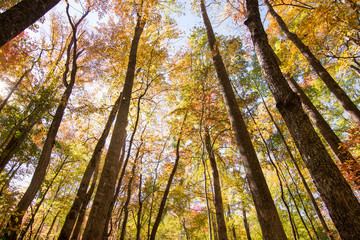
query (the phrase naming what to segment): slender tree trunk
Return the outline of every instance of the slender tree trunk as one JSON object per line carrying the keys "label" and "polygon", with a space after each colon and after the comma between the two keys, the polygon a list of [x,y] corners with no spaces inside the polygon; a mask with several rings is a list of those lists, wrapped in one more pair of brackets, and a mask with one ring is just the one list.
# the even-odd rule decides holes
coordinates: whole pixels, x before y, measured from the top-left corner
{"label": "slender tree trunk", "polygon": [[[85,13],[75,25],[70,18],[68,11],[69,4],[67,10],[69,20],[72,27],[73,34],[71,42],[68,47],[68,55],[66,63],[66,67],[69,63],[70,59],[70,50],[73,46],[72,63],[72,69],[70,75],[70,79],[69,84],[67,81],[68,67],[65,71],[63,75],[63,82],[65,83],[66,89],[63,94],[60,102],[53,119],[52,123],[50,127],[44,144],[43,149],[33,176],[28,188],[19,202],[17,206],[16,212],[12,215],[11,219],[11,223],[12,229],[16,229],[20,227],[24,214],[35,197],[42,183],[46,173],[46,170],[50,162],[52,150],[55,143],[55,139],[59,128],[68,102],[74,85],[75,84],[76,74],[78,67],[76,62],[81,52],[78,52],[77,47],[77,27],[86,16],[88,12]],[[13,230],[9,230],[9,239],[16,239],[17,233]]]}
{"label": "slender tree trunk", "polygon": [[345,240],[356,239],[360,234],[360,205],[346,181],[326,150],[311,124],[309,119],[302,109],[299,97],[290,88],[280,70],[276,56],[269,44],[260,17],[259,8],[257,0],[246,0],[246,4],[248,17],[245,23],[249,28],[257,56],[270,89],[274,96],[279,110],[284,119],[295,142],[308,168],[316,186],[329,211],[331,217],[341,237]]}
{"label": "slender tree trunk", "polygon": [[52,8],[60,2],[60,0],[24,0],[12,7],[6,11],[0,14],[0,47],[2,46],[15,37],[35,22],[44,15]]}
{"label": "slender tree trunk", "polygon": [[113,196],[115,188],[117,176],[120,168],[119,159],[121,151],[125,142],[126,128],[131,97],[135,71],[137,50],[141,34],[142,34],[145,22],[138,16],[137,22],[133,39],[131,45],[127,70],[119,109],[109,147],[100,179],[88,220],[83,236],[83,239],[89,240],[94,239],[101,239],[103,235],[104,229],[103,227],[105,223],[107,214],[112,200],[109,196]]}
{"label": "slender tree trunk", "polygon": [[[128,162],[130,158],[131,150],[135,134],[136,134],[137,129],[140,117],[141,105],[141,99],[145,96],[148,89],[150,85],[147,85],[147,86],[143,93],[139,96],[138,100],[136,118],[133,131],[130,138],[129,145],[126,158],[125,159],[120,176],[120,177],[117,184],[114,196],[110,205],[106,220],[104,227],[104,235],[103,239],[107,239],[107,235],[108,223],[109,223],[116,200],[119,194],[122,183],[122,180],[126,171],[126,169]],[[137,156],[139,153],[139,149],[141,148],[138,148],[137,152]],[[121,159],[121,165],[123,161]]]}
{"label": "slender tree trunk", "polygon": [[[139,208],[137,213],[137,217],[136,230],[137,228],[136,235],[136,240],[140,240],[141,228],[141,218],[143,203],[142,196],[141,198],[142,192],[142,173],[140,174],[139,183],[139,187],[138,198]],[[142,164],[142,160],[140,163],[140,168]]]}
{"label": "slender tree trunk", "polygon": [[212,146],[210,136],[209,130],[206,125],[205,128],[205,144],[208,155],[212,169],[213,180],[214,190],[214,196],[215,194],[214,203],[215,207],[217,224],[218,228],[217,230],[218,232],[219,240],[226,240],[228,239],[227,234],[226,224],[225,222],[223,204],[221,193],[220,179],[218,170],[215,157]]}
{"label": "slender tree trunk", "polygon": [[128,218],[129,211],[128,207],[130,202],[132,189],[132,182],[134,178],[135,174],[136,165],[136,161],[138,157],[139,156],[137,156],[134,161],[134,164],[131,172],[131,176],[129,180],[127,192],[127,198],[124,205],[124,217],[121,229],[120,240],[124,240],[125,238],[126,229]]}
{"label": "slender tree trunk", "polygon": [[[233,222],[231,229],[232,227],[232,231],[233,239],[236,240],[237,240],[236,231],[235,230],[235,226]],[[230,218],[232,218],[231,209],[230,210],[230,205],[228,205],[228,214]]]}
{"label": "slender tree trunk", "polygon": [[[360,166],[358,162],[354,158],[349,151],[343,144],[319,112],[297,83],[294,78],[289,76],[285,75],[285,78],[291,88],[300,98],[302,104],[306,112],[312,121],[331,148],[342,164],[346,164],[348,167],[345,168],[348,174],[358,176],[360,176]],[[356,177],[353,181],[350,180],[354,186],[358,189],[360,189],[360,184]]]}
{"label": "slender tree trunk", "polygon": [[[180,143],[183,129],[183,125],[181,128],[176,147],[176,156],[173,168],[168,180],[162,199],[160,204],[158,213],[153,226],[150,237],[150,240],[155,240],[155,238],[158,228],[163,216],[163,211],[164,211],[167,199],[173,179],[177,169],[180,158],[180,153],[179,148],[180,150]],[[182,125],[185,123],[187,114],[186,113],[184,117],[183,123]]]}
{"label": "slender tree trunk", "polygon": [[82,179],[72,206],[69,212],[66,217],[65,221],[59,236],[58,239],[62,239],[66,240],[70,238],[72,232],[77,218],[81,208],[84,203],[87,196],[87,192],[92,176],[95,180],[94,172],[98,168],[100,160],[102,150],[104,146],[119,107],[119,105],[121,98],[121,93],[120,96],[116,101],[111,111],[101,136],[98,142],[95,147],[92,157],[89,162]]}
{"label": "slender tree trunk", "polygon": [[7,103],[10,98],[15,90],[16,90],[21,83],[24,78],[30,73],[35,65],[39,60],[41,57],[43,51],[42,49],[36,61],[34,61],[29,69],[25,70],[25,71],[16,83],[11,89],[7,96],[0,105],[0,113],[4,107]]}
{"label": "slender tree trunk", "polygon": [[58,216],[60,215],[61,211],[60,209],[56,214],[50,226],[46,236],[45,240],[49,239],[50,237],[51,232],[56,222]]}
{"label": "slender tree trunk", "polygon": [[246,211],[244,203],[242,201],[242,206],[243,220],[246,233],[247,239],[248,240],[252,240],[250,232],[250,229],[247,219]]}
{"label": "slender tree trunk", "polygon": [[285,75],[285,78],[291,88],[300,98],[302,104],[306,112],[312,121],[318,129],[340,161],[341,163],[345,163],[348,160],[354,160],[353,156],[345,149],[341,148],[342,144],[340,140],[316,108],[297,83],[293,77]]}
{"label": "slender tree trunk", "polygon": [[280,128],[274,119],[270,111],[267,106],[263,97],[257,86],[256,86],[259,93],[261,97],[266,110],[269,115],[281,138],[290,157],[290,158],[296,169],[308,195],[316,212],[325,231],[328,236],[329,240],[334,240],[334,238],[327,225],[315,199],[306,181],[295,158],[292,153],[290,148],[287,143],[283,134]]}
{"label": "slender tree trunk", "polygon": [[[275,170],[279,183],[281,194],[281,199],[286,209],[287,213],[291,226],[293,237],[294,240],[297,240],[298,236],[299,236],[296,225],[292,217],[290,208],[285,198],[283,186],[283,182],[280,175],[279,170],[272,159],[271,152],[268,145],[257,124],[253,115],[247,105],[246,108],[256,128],[263,143],[265,147],[268,158]],[[257,90],[259,91],[258,87]]]}
{"label": "slender tree trunk", "polygon": [[357,107],[351,100],[345,92],[337,83],[310,50],[308,46],[305,45],[295,33],[291,33],[283,20],[275,11],[271,5],[268,0],[264,0],[265,4],[269,10],[270,13],[275,19],[278,23],[281,29],[287,37],[290,40],[294,43],[304,56],[312,67],[316,72],[343,107],[348,113],[351,117],[352,121],[359,125],[360,123],[360,111]]}
{"label": "slender tree trunk", "polygon": [[205,25],[206,26],[208,39],[213,58],[214,64],[222,89],[226,106],[239,151],[240,157],[245,169],[246,175],[257,213],[258,218],[264,238],[266,240],[272,239],[276,240],[287,239],[286,235],[283,228],[264,176],[249,135],[244,122],[233,91],[226,69],[219,51],[211,24],[207,15],[204,0],[201,0],[201,10]]}
{"label": "slender tree trunk", "polygon": [[207,188],[207,182],[206,165],[205,160],[203,156],[202,157],[202,161],[204,169],[204,180],[205,184],[204,185],[205,197],[206,201],[207,213],[209,229],[209,240],[212,240],[212,232],[211,215],[211,210],[209,204],[209,200]]}

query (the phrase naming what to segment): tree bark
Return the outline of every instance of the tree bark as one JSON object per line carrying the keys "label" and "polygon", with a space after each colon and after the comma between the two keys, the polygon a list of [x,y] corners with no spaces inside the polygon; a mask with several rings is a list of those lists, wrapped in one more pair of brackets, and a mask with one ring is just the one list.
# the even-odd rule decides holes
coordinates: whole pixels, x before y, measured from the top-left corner
{"label": "tree bark", "polygon": [[228,239],[227,234],[226,224],[225,222],[223,204],[222,198],[221,191],[220,179],[218,170],[215,157],[212,146],[210,136],[209,130],[207,126],[205,126],[205,136],[204,134],[206,148],[210,162],[212,170],[213,180],[215,199],[214,197],[214,203],[215,207],[217,224],[218,228],[217,230],[218,232],[219,240],[226,240]]}
{"label": "tree bark", "polygon": [[246,177],[250,186],[250,191],[252,195],[261,229],[265,240],[272,239],[276,240],[287,239],[275,206],[262,171],[260,165],[244,122],[239,108],[224,64],[218,48],[213,30],[209,19],[207,15],[204,0],[201,0],[201,10],[207,32],[208,39],[213,59],[214,64],[222,90],[226,106],[241,158],[246,173]]}
{"label": "tree bark", "polygon": [[285,137],[280,128],[274,119],[270,111],[267,106],[263,97],[259,90],[260,89],[256,86],[257,89],[261,97],[266,110],[269,115],[281,138],[288,153],[291,160],[294,165],[301,180],[313,206],[322,225],[325,231],[328,236],[329,240],[334,240],[334,238],[325,221],[323,216],[309,187],[306,181],[295,158],[292,153],[290,148],[287,143],[285,139]]}
{"label": "tree bark", "polygon": [[72,206],[68,214],[67,215],[59,236],[58,239],[63,239],[65,240],[70,239],[71,234],[75,225],[75,223],[81,208],[85,201],[87,194],[87,192],[92,176],[95,180],[94,172],[98,167],[100,160],[102,150],[104,147],[107,138],[119,107],[119,104],[121,99],[121,95],[116,101],[111,111],[101,136],[98,142],[95,147],[92,157],[89,162],[82,179]]}
{"label": "tree bark", "polygon": [[338,84],[324,67],[321,63],[314,55],[310,50],[308,46],[306,46],[296,34],[289,31],[289,30],[282,18],[277,14],[271,5],[268,0],[264,0],[265,4],[269,10],[270,13],[275,19],[278,23],[281,29],[287,37],[287,38],[293,42],[310,64],[317,74],[323,81],[330,91],[331,91],[342,106],[348,113],[351,117],[352,121],[359,125],[360,123],[360,111],[345,92]]}
{"label": "tree bark", "polygon": [[60,2],[60,0],[23,0],[6,11],[0,14],[0,47],[7,43],[43,16],[52,8]]}
{"label": "tree bark", "polygon": [[329,211],[331,217],[342,239],[346,240],[355,239],[360,235],[360,206],[350,187],[338,169],[323,145],[312,126],[309,119],[302,109],[299,97],[290,88],[280,70],[276,56],[269,44],[260,17],[259,8],[257,0],[246,0],[247,16],[245,23],[250,31],[256,54],[258,58],[266,80],[272,93],[274,96],[279,110],[284,119],[293,138],[312,177],[317,188]]}
{"label": "tree bark", "polygon": [[88,220],[83,236],[83,239],[91,240],[94,239],[101,239],[103,235],[104,229],[102,226],[104,226],[106,218],[112,199],[114,192],[117,178],[120,167],[119,160],[121,150],[125,142],[126,128],[134,78],[136,63],[137,58],[136,58],[138,46],[141,34],[142,34],[145,22],[138,16],[133,39],[131,45],[127,70],[119,109],[108,151],[105,161],[103,169]]}

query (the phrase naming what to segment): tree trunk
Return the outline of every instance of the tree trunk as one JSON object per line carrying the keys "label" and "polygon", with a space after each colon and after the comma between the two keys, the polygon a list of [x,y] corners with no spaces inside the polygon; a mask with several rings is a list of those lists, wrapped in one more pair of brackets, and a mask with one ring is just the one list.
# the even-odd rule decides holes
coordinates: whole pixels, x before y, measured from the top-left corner
{"label": "tree trunk", "polygon": [[122,240],[126,239],[125,238],[126,229],[128,217],[129,210],[128,207],[130,202],[132,189],[132,182],[134,178],[135,174],[136,165],[136,161],[139,156],[136,156],[133,167],[131,172],[131,176],[129,180],[127,192],[127,198],[124,205],[124,217],[121,229],[121,234],[119,239]]}
{"label": "tree trunk", "polygon": [[50,237],[51,232],[56,222],[57,218],[61,212],[61,210],[59,210],[56,214],[50,226],[46,236],[45,240],[49,239]]}
{"label": "tree trunk", "polygon": [[285,121],[306,165],[308,168],[316,186],[329,211],[331,217],[342,239],[346,240],[355,239],[360,235],[360,205],[349,186],[323,145],[312,126],[309,119],[302,109],[299,97],[290,88],[280,70],[276,56],[269,44],[260,17],[259,8],[257,0],[247,0],[246,3],[248,17],[245,23],[249,28],[257,56],[270,89],[275,98],[278,108]]}
{"label": "tree trunk", "polygon": [[220,179],[218,170],[215,157],[212,146],[210,136],[209,130],[207,126],[205,126],[205,144],[208,155],[212,169],[213,180],[214,190],[214,196],[215,194],[214,203],[215,207],[217,224],[218,228],[217,230],[218,232],[219,240],[226,240],[228,239],[227,234],[226,224],[225,222],[223,204],[221,193]]}
{"label": "tree trunk", "polygon": [[[12,229],[16,229],[20,227],[21,223],[23,217],[25,212],[35,197],[41,185],[45,176],[47,168],[50,162],[52,150],[55,143],[55,139],[59,128],[68,102],[74,85],[75,83],[76,75],[78,67],[76,62],[81,52],[78,52],[77,47],[77,27],[86,16],[88,13],[87,11],[74,26],[73,22],[70,19],[68,11],[69,4],[67,10],[69,20],[72,27],[72,40],[68,47],[68,51],[67,60],[65,65],[68,66],[70,59],[70,54],[71,47],[73,47],[72,62],[72,67],[70,75],[70,80],[68,84],[67,79],[67,75],[69,70],[66,66],[66,68],[63,75],[63,82],[65,83],[66,89],[63,94],[60,101],[59,105],[57,109],[50,127],[36,168],[30,184],[28,188],[19,202],[17,206],[16,212],[12,215],[11,219],[11,223]],[[13,230],[9,230],[9,239],[16,239],[17,232]]]}
{"label": "tree trunk", "polygon": [[94,171],[97,169],[99,164],[102,150],[104,146],[119,107],[119,105],[121,98],[121,93],[120,96],[116,101],[111,111],[101,136],[98,142],[95,147],[92,157],[89,162],[82,179],[72,206],[69,212],[66,217],[65,221],[58,238],[59,240],[62,239],[66,240],[70,238],[72,232],[77,218],[81,208],[85,201],[87,195],[87,191],[92,177],[92,175],[94,180],[96,176],[93,176]]}
{"label": "tree trunk", "polygon": [[214,65],[219,79],[228,113],[239,151],[240,156],[246,173],[246,177],[250,186],[250,190],[252,195],[261,229],[265,240],[272,239],[280,240],[283,239],[287,239],[268,187],[260,165],[244,122],[233,91],[226,69],[219,51],[211,24],[207,15],[204,0],[201,0],[201,10],[205,25],[206,26],[208,39],[213,58]]}
{"label": "tree trunk", "polygon": [[306,112],[314,124],[318,129],[321,134],[327,142],[342,164],[349,160],[354,160],[353,156],[345,149],[341,149],[342,143],[340,140],[316,108],[297,83],[293,77],[285,75],[285,78],[291,88],[300,98],[302,104]]}
{"label": "tree trunk", "polygon": [[119,160],[121,151],[125,142],[126,128],[130,102],[131,98],[136,62],[136,58],[138,46],[141,34],[142,34],[145,22],[138,16],[136,27],[130,50],[128,66],[119,109],[108,151],[105,161],[103,169],[88,220],[83,236],[83,239],[91,240],[92,239],[101,239],[103,235],[105,220],[111,204],[112,198],[115,189],[116,181],[120,167]]}
{"label": "tree trunk", "polygon": [[292,153],[290,148],[287,143],[283,134],[280,128],[274,119],[270,111],[267,106],[263,97],[259,90],[260,89],[256,86],[257,89],[261,97],[266,110],[269,115],[281,138],[283,142],[291,160],[294,165],[301,180],[316,212],[325,231],[328,236],[329,240],[334,240],[334,238],[327,225],[315,199],[304,177],[296,160]]}
{"label": "tree trunk", "polygon": [[271,5],[268,0],[264,0],[265,4],[269,10],[270,13],[275,19],[278,23],[281,29],[287,37],[288,39],[292,41],[301,52],[318,75],[323,81],[330,91],[331,91],[342,106],[348,113],[351,117],[352,121],[359,125],[360,123],[360,111],[357,107],[351,100],[345,92],[337,83],[310,50],[308,46],[305,45],[295,33],[291,33],[283,20],[275,11]]}
{"label": "tree trunk", "polygon": [[247,219],[246,211],[244,203],[242,201],[242,205],[243,219],[244,225],[246,233],[247,239],[248,240],[252,240],[250,232],[250,229]]}
{"label": "tree trunk", "polygon": [[[138,198],[139,208],[137,214],[136,233],[136,240],[140,240],[141,226],[141,218],[143,203],[143,201],[141,197],[142,193],[142,174],[140,174],[139,183],[139,187]],[[142,164],[142,160],[140,163],[140,168]]]}
{"label": "tree trunk", "polygon": [[0,14],[0,47],[8,42],[34,23],[40,18],[45,15],[48,11],[60,2],[60,0],[24,0],[12,7],[6,11]]}
{"label": "tree trunk", "polygon": [[[162,199],[160,204],[158,213],[153,226],[150,237],[150,240],[155,240],[156,233],[160,223],[161,222],[167,199],[173,179],[177,169],[180,158],[180,151],[179,153],[180,143],[183,129],[183,125],[181,128],[176,147],[176,156],[173,168],[168,180]],[[187,114],[186,113],[184,117],[183,123],[182,125],[185,123]]]}

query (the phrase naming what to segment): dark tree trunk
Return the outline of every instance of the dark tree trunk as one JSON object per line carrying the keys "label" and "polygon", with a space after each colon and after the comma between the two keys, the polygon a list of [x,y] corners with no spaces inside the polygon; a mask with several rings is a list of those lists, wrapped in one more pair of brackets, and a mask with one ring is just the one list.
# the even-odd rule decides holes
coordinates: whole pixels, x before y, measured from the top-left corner
{"label": "dark tree trunk", "polygon": [[127,70],[119,109],[108,151],[105,161],[103,169],[90,213],[88,221],[83,235],[83,239],[91,240],[92,239],[101,239],[103,235],[104,231],[103,227],[105,223],[107,214],[113,198],[108,196],[114,196],[116,181],[120,167],[119,158],[125,142],[126,128],[134,78],[136,63],[137,58],[136,58],[138,46],[141,34],[142,34],[145,22],[138,16],[133,39],[131,45]]}
{"label": "dark tree trunk", "polygon": [[318,129],[321,134],[327,142],[342,164],[349,160],[354,160],[353,156],[345,149],[341,149],[342,143],[340,140],[322,116],[317,110],[316,108],[297,83],[293,77],[287,76],[285,74],[285,78],[291,88],[300,98],[302,104],[306,112],[314,124]]}
{"label": "dark tree trunk", "polygon": [[272,239],[276,240],[287,239],[268,187],[260,165],[244,122],[239,108],[224,64],[218,48],[212,27],[206,12],[204,1],[202,0],[201,3],[201,10],[205,25],[207,30],[207,34],[215,68],[219,79],[228,113],[239,151],[240,157],[245,169],[246,175],[257,213],[258,218],[262,231],[264,240]]}
{"label": "dark tree trunk", "polygon": [[[12,215],[11,220],[11,224],[13,228],[19,228],[23,217],[25,212],[35,197],[45,177],[46,171],[48,166],[50,162],[52,150],[55,143],[55,139],[59,128],[68,102],[74,85],[75,83],[76,75],[78,67],[76,62],[81,52],[78,52],[77,47],[77,27],[86,16],[88,12],[85,13],[75,25],[71,20],[68,12],[69,4],[67,10],[69,20],[72,27],[72,40],[68,47],[68,53],[67,57],[66,66],[69,64],[70,58],[70,53],[71,47],[73,47],[72,62],[72,67],[70,75],[70,80],[71,81],[67,82],[67,75],[69,70],[67,66],[63,75],[63,82],[65,83],[66,89],[63,94],[60,101],[59,105],[56,111],[51,125],[48,132],[38,163],[28,189],[25,192],[18,204],[16,212]],[[13,230],[9,230],[9,239],[16,239],[17,232]]]}
{"label": "dark tree trunk", "polygon": [[245,23],[249,28],[256,53],[263,71],[265,78],[276,101],[278,109],[283,117],[309,171],[319,192],[342,239],[346,240],[355,239],[360,235],[360,206],[350,187],[345,180],[323,145],[312,126],[309,119],[302,109],[299,97],[290,88],[280,70],[276,56],[269,44],[260,17],[259,8],[257,0],[247,0],[246,3],[248,17]]}
{"label": "dark tree trunk", "polygon": [[[139,208],[137,213],[137,217],[136,230],[137,228],[136,235],[136,240],[140,240],[141,228],[141,218],[143,203],[142,196],[141,198],[142,192],[142,174],[140,174],[139,183],[139,189],[138,198]],[[140,167],[142,164],[142,162],[140,162]]]}
{"label": "dark tree trunk", "polygon": [[119,107],[119,104],[121,99],[121,95],[116,101],[111,111],[101,136],[98,142],[95,147],[93,154],[85,171],[75,198],[72,206],[69,212],[66,217],[65,221],[59,236],[58,239],[62,239],[66,240],[70,238],[72,232],[77,218],[81,208],[85,201],[87,194],[87,192],[92,176],[95,180],[94,172],[98,167],[101,155],[102,150],[104,146]]}
{"label": "dark tree trunk", "polygon": [[242,203],[243,220],[246,233],[247,239],[248,240],[252,240],[250,232],[250,229],[247,219],[246,211],[244,203]]}
{"label": "dark tree trunk", "polygon": [[0,15],[0,47],[8,42],[34,23],[41,17],[45,15],[50,9],[60,2],[60,0],[24,0],[9,9],[1,14]]}
{"label": "dark tree trunk", "polygon": [[136,156],[133,167],[132,166],[131,176],[129,180],[127,192],[127,198],[124,205],[124,215],[123,222],[121,228],[120,240],[124,240],[125,239],[126,229],[128,219],[129,209],[128,207],[130,202],[132,190],[132,182],[134,178],[135,174],[136,165],[136,161],[138,157],[139,156]]}
{"label": "dark tree trunk", "polygon": [[[181,140],[182,132],[183,129],[181,128],[176,147],[176,156],[173,168],[168,180],[162,199],[160,204],[158,213],[153,226],[150,237],[150,240],[155,240],[155,237],[160,223],[162,219],[167,199],[173,179],[177,169],[180,158],[180,144]],[[187,114],[186,113],[183,122],[183,126],[185,122]]]}
{"label": "dark tree trunk", "polygon": [[[149,86],[148,84],[143,93],[139,96],[138,100],[136,118],[133,131],[130,138],[129,145],[126,158],[125,159],[119,179],[116,188],[112,201],[109,208],[104,227],[104,230],[103,239],[107,239],[107,237],[108,233],[107,233],[109,221],[110,221],[113,209],[117,198],[119,194],[123,179],[130,156],[133,143],[134,137],[136,133],[140,117],[141,105],[141,100],[145,95],[150,85]],[[140,154],[139,153],[140,148],[138,148],[136,155]],[[119,158],[121,159],[121,165],[123,161],[123,158]],[[142,141],[141,143],[140,147],[142,145]],[[125,145],[124,148],[125,150]]]}
{"label": "dark tree trunk", "polygon": [[359,125],[360,123],[360,111],[357,107],[351,100],[345,92],[337,83],[310,50],[309,47],[304,44],[301,40],[295,33],[291,33],[283,20],[275,11],[271,5],[268,0],[264,0],[265,5],[268,7],[270,13],[275,19],[278,23],[281,29],[287,37],[289,39],[294,43],[307,60],[312,67],[323,81],[330,91],[331,91],[342,106],[348,113],[351,117],[352,121]]}
{"label": "dark tree trunk", "polygon": [[221,191],[220,179],[218,170],[215,157],[213,150],[211,141],[210,136],[209,130],[206,125],[205,128],[205,144],[208,155],[212,169],[213,181],[215,198],[214,196],[214,203],[215,207],[217,224],[218,228],[217,230],[218,232],[219,240],[226,240],[228,239],[227,234],[226,224],[225,222],[223,204],[222,198]]}

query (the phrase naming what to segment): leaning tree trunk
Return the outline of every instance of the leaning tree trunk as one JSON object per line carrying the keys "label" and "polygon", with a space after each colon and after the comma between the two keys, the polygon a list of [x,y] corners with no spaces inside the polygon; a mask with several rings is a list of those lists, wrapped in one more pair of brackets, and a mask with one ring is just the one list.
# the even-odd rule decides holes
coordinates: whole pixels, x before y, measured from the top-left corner
{"label": "leaning tree trunk", "polygon": [[270,46],[260,18],[258,0],[246,0],[247,13],[248,15],[245,23],[250,31],[255,50],[267,82],[271,91],[274,96],[279,110],[286,123],[291,134],[313,179],[316,186],[342,239],[346,240],[355,239],[360,235],[360,204],[346,181],[326,150],[313,128],[309,119],[301,107],[301,103],[299,98],[290,88],[280,70],[275,53]]}
{"label": "leaning tree trunk", "polygon": [[114,192],[117,178],[120,167],[119,159],[121,151],[125,142],[126,128],[134,78],[136,63],[137,58],[136,58],[138,46],[141,34],[142,34],[145,22],[138,16],[133,39],[131,45],[127,70],[119,109],[109,147],[100,179],[88,220],[83,236],[83,239],[91,240],[92,239],[101,239],[103,235],[105,221],[112,199]]}
{"label": "leaning tree trunk", "polygon": [[[59,104],[50,127],[36,168],[28,189],[25,192],[18,204],[15,212],[11,217],[11,230],[9,228],[8,239],[16,239],[17,234],[16,229],[20,227],[25,212],[28,208],[35,197],[45,177],[46,170],[50,162],[52,150],[55,143],[55,139],[59,128],[75,82],[78,67],[77,64],[77,59],[81,52],[78,52],[77,47],[77,27],[86,16],[88,12],[85,13],[75,25],[70,18],[68,11],[69,4],[67,10],[69,20],[72,27],[73,34],[71,42],[68,47],[68,52],[66,64],[66,68],[63,75],[63,81],[66,87]],[[67,77],[69,69],[68,67],[70,60],[70,53],[71,47],[73,47],[72,62],[70,77],[70,81],[67,83]]]}
{"label": "leaning tree trunk", "polygon": [[293,77],[285,75],[285,78],[291,88],[300,98],[302,104],[305,110],[312,121],[331,148],[338,158],[342,164],[349,160],[354,160],[353,156],[352,156],[348,150],[341,147],[342,143],[340,140],[316,108],[301,88],[297,83]]}
{"label": "leaning tree trunk", "polygon": [[[170,174],[165,190],[160,204],[158,213],[155,220],[151,233],[150,238],[150,240],[155,240],[155,237],[159,226],[162,219],[167,199],[174,176],[177,170],[178,165],[180,158],[180,153],[179,148],[180,150],[180,145],[183,128],[184,127],[182,125],[177,142],[176,149],[176,156],[173,168],[171,173]],[[183,121],[183,125],[185,124],[187,114],[186,113]]]}
{"label": "leaning tree trunk", "polygon": [[331,91],[342,106],[347,112],[350,116],[353,122],[360,125],[360,111],[345,92],[338,84],[324,67],[321,63],[314,55],[310,50],[308,46],[306,46],[296,34],[289,31],[289,30],[282,18],[277,14],[271,5],[268,0],[264,0],[265,5],[268,7],[270,13],[275,19],[278,23],[281,29],[287,37],[288,39],[292,41],[301,52],[318,75],[321,78],[328,88]]}
{"label": "leaning tree trunk", "polygon": [[70,239],[71,234],[74,228],[76,220],[78,217],[81,208],[85,201],[87,197],[87,191],[92,177],[95,178],[94,173],[99,164],[102,150],[104,146],[119,107],[119,104],[121,99],[121,95],[116,101],[111,111],[101,136],[95,147],[92,157],[89,162],[85,171],[79,187],[75,198],[70,210],[67,215],[59,236],[58,239]]}
{"label": "leaning tree trunk", "polygon": [[258,219],[260,224],[264,240],[271,239],[278,240],[287,239],[273,200],[272,198],[260,165],[244,122],[234,94],[226,69],[219,51],[211,24],[206,11],[204,0],[201,0],[201,10],[207,32],[208,39],[213,58],[214,65],[219,79],[228,113],[239,151],[240,157],[245,169],[246,175],[257,213]]}
{"label": "leaning tree trunk", "polygon": [[265,108],[278,133],[280,136],[288,154],[291,160],[294,165],[299,176],[310,199],[320,221],[329,239],[330,240],[334,240],[334,238],[326,223],[322,214],[314,197],[310,189],[306,180],[301,171],[299,166],[292,153],[290,148],[285,139],[285,137],[275,120],[267,106],[263,97],[257,86],[256,87],[259,93]]}
{"label": "leaning tree trunk", "polygon": [[34,23],[41,17],[45,15],[48,11],[60,2],[60,0],[24,0],[9,9],[1,14],[0,15],[0,47],[2,46],[22,32],[24,30]]}
{"label": "leaning tree trunk", "polygon": [[218,228],[217,230],[218,232],[219,240],[226,240],[228,239],[227,234],[226,224],[225,222],[223,204],[222,198],[221,191],[220,179],[218,170],[215,157],[212,146],[210,136],[209,130],[207,126],[205,126],[205,144],[212,170],[213,179],[214,191],[215,196],[214,199],[214,203],[215,207],[217,224]]}

